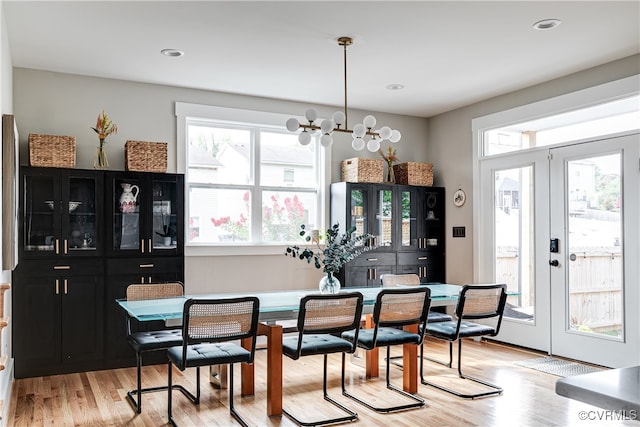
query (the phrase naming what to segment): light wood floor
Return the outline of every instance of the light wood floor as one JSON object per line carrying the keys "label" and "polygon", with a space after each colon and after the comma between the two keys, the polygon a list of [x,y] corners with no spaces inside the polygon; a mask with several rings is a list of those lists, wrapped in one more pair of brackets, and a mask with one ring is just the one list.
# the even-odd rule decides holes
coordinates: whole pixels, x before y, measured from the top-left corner
{"label": "light wood floor", "polygon": [[[591,418],[602,415],[601,409],[555,395],[555,383],[558,377],[515,365],[517,361],[542,356],[538,353],[493,343],[466,341],[463,350],[463,372],[495,382],[505,388],[502,396],[473,400],[460,399],[431,387],[420,385],[418,394],[427,400],[424,408],[389,414],[378,414],[341,395],[340,388],[340,359],[338,355],[330,356],[329,395],[359,413],[359,418],[354,425],[372,426],[579,426],[626,425],[639,427],[635,421],[580,421],[581,411],[592,411]],[[135,387],[136,368],[121,369],[15,380],[6,426],[74,425],[79,426],[167,426],[167,392],[144,394],[142,414],[136,415],[126,399],[126,392]],[[283,357],[284,387],[284,406],[302,417],[335,416],[334,407],[322,399],[322,356],[308,356],[295,361]],[[181,426],[238,425],[228,412],[227,391],[215,389],[208,383],[208,369],[202,369],[202,396],[200,406],[195,406],[180,393],[174,392],[174,417]],[[252,426],[289,426],[295,424],[286,417],[267,417],[266,412],[265,380],[262,374],[266,370],[264,350],[256,352],[256,396],[239,398],[239,367],[236,367],[236,408]],[[395,402],[395,393],[384,388],[384,362],[381,357],[380,379],[364,381],[364,369],[356,364],[348,364],[348,388],[364,398],[379,402]],[[455,371],[431,362],[425,362],[425,375],[466,391],[470,385],[457,378]],[[143,367],[143,384],[149,386],[166,384],[166,365]],[[191,390],[195,390],[195,368],[182,373],[174,370],[174,382],[184,384]],[[444,343],[428,341],[427,348],[431,354],[445,356],[447,347]],[[400,368],[391,366],[392,383],[402,386],[402,373]]]}

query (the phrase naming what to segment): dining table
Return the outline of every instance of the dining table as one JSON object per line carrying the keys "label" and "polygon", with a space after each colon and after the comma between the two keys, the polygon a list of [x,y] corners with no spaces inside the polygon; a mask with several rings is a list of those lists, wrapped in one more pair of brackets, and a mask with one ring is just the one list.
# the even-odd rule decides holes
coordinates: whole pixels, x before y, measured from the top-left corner
{"label": "dining table", "polygon": [[[319,292],[313,289],[227,293],[196,294],[170,298],[129,301],[125,299],[117,299],[116,303],[132,317],[140,322],[161,320],[169,324],[180,324],[185,301],[192,298],[213,299],[246,296],[257,296],[260,301],[258,335],[266,337],[267,366],[266,375],[267,415],[272,416],[282,414],[282,396],[283,374],[282,352],[283,326],[278,322],[297,319],[300,301],[304,296]],[[403,349],[403,389],[410,393],[416,393],[418,388],[418,346],[404,344]],[[429,288],[431,296],[431,307],[456,305],[461,285],[434,283],[426,283],[421,285]],[[367,318],[365,327],[372,327],[371,315],[378,293],[384,288],[380,287],[350,287],[341,289],[341,292],[360,292],[363,296],[363,313]],[[241,392],[243,396],[254,394],[254,364],[241,364]],[[378,377],[378,348],[367,352],[365,359],[366,377]],[[249,349],[251,342],[245,339],[242,344]],[[417,325],[411,325],[408,329],[417,331]]]}

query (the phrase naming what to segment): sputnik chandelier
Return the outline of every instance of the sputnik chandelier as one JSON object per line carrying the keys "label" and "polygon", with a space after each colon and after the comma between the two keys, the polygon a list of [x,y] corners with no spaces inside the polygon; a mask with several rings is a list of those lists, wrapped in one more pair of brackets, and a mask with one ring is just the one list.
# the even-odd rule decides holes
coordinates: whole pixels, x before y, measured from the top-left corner
{"label": "sputnik chandelier", "polygon": [[298,136],[299,144],[308,145],[316,131],[320,130],[321,134],[320,141],[322,146],[329,147],[333,142],[333,132],[351,133],[353,137],[352,148],[357,151],[361,151],[366,146],[369,151],[374,152],[379,150],[381,141],[388,140],[394,144],[402,138],[400,132],[387,126],[374,130],[376,123],[376,118],[371,115],[364,116],[363,123],[356,124],[352,130],[348,128],[347,119],[347,47],[353,44],[353,39],[349,37],[341,37],[337,39],[338,45],[343,47],[344,55],[344,111],[336,111],[331,118],[323,120],[319,126],[315,123],[319,114],[312,108],[305,111],[305,117],[309,124],[300,124],[296,118],[290,118],[286,123],[287,129],[291,132],[301,131]]}

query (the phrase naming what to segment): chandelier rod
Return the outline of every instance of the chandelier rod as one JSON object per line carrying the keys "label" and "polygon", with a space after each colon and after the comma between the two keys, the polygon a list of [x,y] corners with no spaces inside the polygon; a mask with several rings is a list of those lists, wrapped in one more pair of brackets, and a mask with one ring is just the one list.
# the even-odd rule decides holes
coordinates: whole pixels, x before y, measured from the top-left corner
{"label": "chandelier rod", "polygon": [[347,98],[347,46],[352,45],[353,41],[351,37],[340,37],[338,40],[339,45],[343,45],[343,53],[344,75],[344,107],[345,121],[344,125],[347,130],[349,129],[348,125]]}

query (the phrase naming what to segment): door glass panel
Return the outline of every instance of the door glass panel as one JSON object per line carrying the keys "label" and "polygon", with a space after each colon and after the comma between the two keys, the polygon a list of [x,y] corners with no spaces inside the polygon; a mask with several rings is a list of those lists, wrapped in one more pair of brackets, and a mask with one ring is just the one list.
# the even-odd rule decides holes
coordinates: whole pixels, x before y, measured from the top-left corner
{"label": "door glass panel", "polygon": [[96,210],[96,180],[93,178],[87,178],[71,177],[69,180],[69,199],[68,206],[69,220],[68,239],[70,251],[95,251],[98,244],[96,241],[97,235]]}
{"label": "door glass panel", "polygon": [[56,214],[59,215],[61,203],[54,195],[54,181],[53,177],[40,176],[25,176],[25,185],[26,187],[24,199],[24,240],[25,244],[24,250],[28,252],[39,251],[53,251],[56,239],[54,226]]}
{"label": "door glass panel", "polygon": [[495,243],[495,275],[497,283],[507,283],[508,290],[517,292],[518,296],[509,297],[505,311],[505,316],[526,321],[534,321],[535,312],[534,259],[534,210],[533,165],[519,168],[494,171],[495,192],[494,199],[495,213],[494,217]]}
{"label": "door glass panel", "polygon": [[621,191],[621,155],[617,154],[568,161],[567,165],[568,235],[567,254],[568,301],[569,309],[567,323],[570,330],[616,337],[622,337],[623,328],[622,319],[622,291],[622,250],[624,246],[621,217],[623,203]]}
{"label": "door glass panel", "polygon": [[351,219],[350,223],[350,227],[355,227],[355,230],[353,234],[354,237],[363,235],[369,233],[367,222],[367,193],[360,189],[352,189],[350,192]]}
{"label": "door glass panel", "polygon": [[376,220],[379,234],[378,242],[378,246],[384,247],[385,246],[392,246],[392,225],[393,221],[392,214],[392,190],[379,190],[378,193]]}

